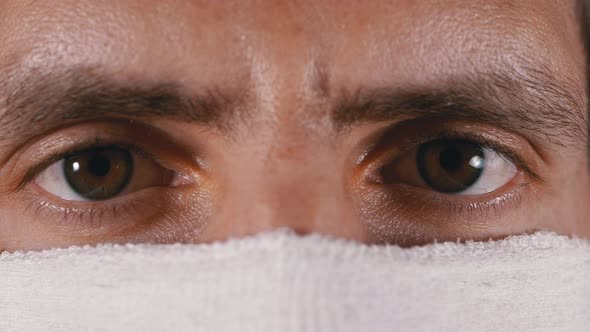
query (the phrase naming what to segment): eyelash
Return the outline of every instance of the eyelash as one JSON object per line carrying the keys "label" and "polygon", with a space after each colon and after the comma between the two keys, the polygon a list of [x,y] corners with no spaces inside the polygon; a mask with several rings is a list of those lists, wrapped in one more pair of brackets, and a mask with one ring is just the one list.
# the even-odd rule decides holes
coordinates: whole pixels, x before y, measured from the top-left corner
{"label": "eyelash", "polygon": [[[470,141],[497,153],[511,162],[521,170],[534,179],[544,183],[544,179],[530,168],[525,160],[517,153],[512,149],[505,145],[479,134],[450,129],[444,129],[432,134],[426,134],[415,136],[403,144],[404,148],[399,150],[398,155],[402,155],[421,145],[435,140],[444,139],[460,139]],[[384,164],[389,163],[395,160],[395,157],[386,159]]]}
{"label": "eyelash", "polygon": [[[399,150],[398,154],[401,155],[416,147],[434,140],[443,139],[462,139],[471,141],[478,144],[499,154],[514,164],[528,175],[534,179],[543,182],[543,178],[529,168],[525,160],[507,146],[500,144],[481,135],[450,129],[439,130],[436,134],[426,134],[414,137],[403,145],[405,148]],[[18,187],[20,189],[29,184],[43,171],[53,164],[65,158],[69,155],[81,152],[91,148],[114,147],[124,149],[161,164],[155,156],[136,146],[122,141],[114,141],[100,137],[95,138],[59,153],[49,157],[41,161],[31,168],[26,174]],[[386,164],[395,160],[395,158],[388,158],[382,164]]]}
{"label": "eyelash", "polygon": [[[34,209],[35,216],[47,216],[48,220],[52,220],[55,226],[60,227],[78,227],[88,232],[100,230],[109,221],[117,221],[117,227],[124,229],[135,224],[132,222],[134,214],[141,212],[144,214],[147,208],[157,210],[152,203],[147,205],[142,203],[145,201],[151,201],[138,199],[132,200],[115,200],[108,204],[98,203],[93,203],[89,206],[75,206],[83,204],[73,204],[75,207],[64,207],[36,194],[31,194],[29,208]],[[143,194],[148,195],[148,193]]]}
{"label": "eyelash", "polygon": [[[49,217],[58,226],[73,228],[78,227],[89,233],[98,233],[102,228],[106,229],[114,227],[111,221],[116,219],[118,226],[126,229],[138,224],[128,223],[139,210],[143,216],[150,213],[149,221],[141,224],[150,224],[160,216],[162,212],[152,205],[143,203],[153,201],[153,192],[146,192],[142,194],[151,199],[126,198],[114,199],[108,203],[76,204],[66,207],[51,199],[26,190],[30,207],[36,215]],[[402,195],[415,200],[422,206],[408,204],[395,206],[390,203],[383,202],[382,206],[383,210],[396,210],[402,214],[410,215],[417,206],[427,212],[440,210],[439,217],[448,219],[450,225],[463,218],[482,218],[491,214],[499,214],[511,207],[518,207],[523,197],[523,190],[529,187],[530,182],[525,181],[499,194],[497,193],[490,197],[469,198],[453,196],[425,191],[418,192],[407,188],[400,189]],[[525,160],[512,148],[480,134],[448,128],[433,130],[424,130],[423,133],[407,135],[393,157],[386,153],[370,162],[382,166],[386,163],[394,161],[397,156],[404,154],[422,144],[439,139],[462,139],[471,141],[495,152],[512,162],[531,179],[542,180],[542,178],[530,168]],[[27,171],[18,188],[23,188],[35,180],[37,176],[51,165],[74,153],[82,152],[90,148],[113,147],[125,149],[150,159],[162,166],[167,167],[160,158],[133,144],[129,144],[130,139],[112,138],[96,136],[83,142],[78,142],[38,162]],[[392,201],[400,198],[390,190],[379,190],[381,199]],[[379,142],[369,149],[360,161],[372,155]],[[158,191],[158,197],[172,198],[170,191]]]}
{"label": "eyelash", "polygon": [[[396,126],[395,130],[387,129],[362,155],[358,162],[358,166],[364,165],[368,166],[363,173],[368,185],[374,189],[376,194],[375,199],[380,201],[381,209],[367,213],[368,220],[380,220],[380,215],[398,215],[410,220],[415,217],[417,213],[428,214],[428,211],[437,211],[436,216],[445,220],[447,225],[461,224],[461,220],[484,220],[492,215],[496,218],[504,212],[519,207],[524,197],[523,192],[531,189],[531,181],[544,182],[543,178],[530,167],[527,161],[513,148],[485,135],[452,128],[437,128],[433,130],[425,130],[421,133],[416,133],[415,126],[409,125],[409,132]],[[407,185],[401,184],[394,190],[376,180],[378,170],[384,166],[395,161],[399,158],[422,145],[440,139],[460,139],[470,141],[491,150],[515,165],[519,171],[510,184],[493,193],[476,197],[449,195]],[[412,206],[403,204],[397,204],[398,201],[415,202]],[[397,149],[391,149],[391,141],[398,141]],[[390,131],[399,138],[389,138]],[[378,221],[376,233],[381,227]]]}
{"label": "eyelash", "polygon": [[[32,194],[28,193],[30,197],[29,209],[34,209],[36,215],[40,216],[47,215],[50,220],[56,220],[55,225],[60,226],[72,227],[77,225],[86,230],[93,230],[98,229],[104,225],[103,220],[121,220],[120,226],[125,226],[125,220],[131,220],[134,213],[142,210],[146,208],[145,204],[141,204],[141,200],[131,200],[115,199],[108,204],[93,202],[95,203],[68,203],[73,206],[64,207],[48,199],[43,197],[37,193]],[[65,158],[69,155],[81,152],[91,148],[114,147],[125,149],[159,163],[158,160],[144,150],[134,145],[125,142],[107,139],[100,137],[96,137],[83,143],[66,149],[62,152],[53,154],[53,155],[40,161],[27,172],[22,180],[19,184],[18,188],[23,189],[34,181],[42,172],[55,163]],[[81,220],[85,221],[82,223],[75,222]]]}
{"label": "eyelash", "polygon": [[466,203],[460,199],[450,199],[445,196],[439,200],[440,202],[446,205],[448,209],[449,216],[456,215],[462,215],[466,213],[468,217],[472,218],[476,217],[481,218],[486,217],[488,212],[496,212],[504,208],[508,205],[510,205],[514,208],[519,206],[522,198],[519,189],[523,189],[528,187],[529,183],[524,183],[499,196],[495,197],[486,201],[472,201]]}

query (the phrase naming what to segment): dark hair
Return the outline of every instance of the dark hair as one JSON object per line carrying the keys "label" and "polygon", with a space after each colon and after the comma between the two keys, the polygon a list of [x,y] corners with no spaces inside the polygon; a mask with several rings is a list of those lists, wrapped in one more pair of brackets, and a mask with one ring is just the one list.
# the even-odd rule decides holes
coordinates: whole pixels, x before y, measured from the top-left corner
{"label": "dark hair", "polygon": [[590,0],[580,0],[578,3],[578,8],[580,20],[580,24],[582,31],[582,40],[584,44],[584,48],[586,49],[586,75],[588,78],[590,71],[590,26]]}
{"label": "dark hair", "polygon": [[[583,41],[585,49],[586,61],[586,89],[587,103],[586,101],[587,109],[587,130],[590,130],[590,64],[590,0],[581,0],[580,5],[581,10],[580,11],[581,15],[580,15],[582,31],[583,35]],[[587,148],[588,154],[590,157],[590,135],[588,135],[587,140]]]}
{"label": "dark hair", "polygon": [[[582,3],[582,22],[581,22],[584,40],[584,44],[586,52],[586,61],[587,95],[587,112],[590,113],[590,0],[583,0]],[[590,135],[588,135],[587,141],[587,145],[589,156],[590,154]],[[590,116],[587,115],[587,126],[590,131]]]}

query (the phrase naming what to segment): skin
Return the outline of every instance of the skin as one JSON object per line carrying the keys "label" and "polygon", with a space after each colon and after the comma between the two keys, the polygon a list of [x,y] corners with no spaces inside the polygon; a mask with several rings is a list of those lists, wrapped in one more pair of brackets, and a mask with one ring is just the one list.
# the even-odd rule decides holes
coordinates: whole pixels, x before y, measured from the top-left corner
{"label": "skin", "polygon": [[[0,72],[4,79],[0,91],[0,189],[0,250],[38,249],[107,242],[193,243],[221,240],[286,227],[302,234],[316,232],[369,243],[391,243],[407,246],[442,241],[497,238],[545,229],[567,235],[590,236],[588,170],[586,140],[586,60],[575,3],[567,0],[471,1],[203,1],[5,1],[0,2]],[[106,202],[74,203],[58,199],[41,188],[30,171],[52,156],[94,142],[133,144],[150,156],[140,163],[182,174],[180,184],[149,185]],[[482,135],[499,145],[507,145],[523,161],[514,177],[495,192],[469,197],[436,193],[416,178],[414,159],[405,157],[401,147],[416,150],[417,133],[436,135],[441,130]],[[444,88],[464,87],[455,96],[476,95],[490,85],[469,82],[485,82],[492,77],[502,77],[505,82],[520,82],[519,88],[493,89],[501,107],[530,111],[532,119],[519,124],[514,113],[501,115],[504,125],[441,108],[413,117],[414,102],[402,116],[373,115],[360,120],[358,96],[379,99],[377,91],[419,91],[427,97]],[[80,107],[88,114],[36,125],[15,126],[31,104],[52,115],[62,103],[53,100],[63,85],[66,96],[79,93],[74,87],[101,85],[108,96],[130,87],[137,93],[170,92],[191,96],[214,95],[219,97],[191,117],[187,115],[196,103],[174,103],[168,112],[138,116],[123,112],[98,97]],[[372,180],[392,154],[406,161],[395,167],[401,183],[386,185]],[[546,83],[562,89],[556,94]],[[532,109],[545,108],[544,116]],[[14,106],[23,106],[19,115]]]}

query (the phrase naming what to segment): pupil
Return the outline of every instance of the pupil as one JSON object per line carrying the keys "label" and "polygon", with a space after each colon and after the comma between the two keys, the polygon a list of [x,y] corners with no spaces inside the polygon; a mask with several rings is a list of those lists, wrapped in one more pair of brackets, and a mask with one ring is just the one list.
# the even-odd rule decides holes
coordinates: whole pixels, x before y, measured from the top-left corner
{"label": "pupil", "polygon": [[450,147],[443,150],[440,154],[440,163],[443,168],[447,171],[451,172],[455,172],[461,169],[463,165],[463,154],[455,147]]}
{"label": "pupil", "polygon": [[64,161],[64,176],[70,187],[74,192],[85,198],[93,201],[106,200],[114,197],[121,193],[127,186],[133,174],[133,156],[126,150],[115,147],[103,147],[90,149],[67,156]]}
{"label": "pupil", "polygon": [[110,172],[111,164],[110,160],[106,157],[102,155],[96,155],[89,160],[88,167],[90,173],[94,176],[98,177],[102,177],[106,176]]}
{"label": "pupil", "polygon": [[478,144],[467,140],[453,139],[441,139],[424,144],[419,148],[416,159],[418,170],[422,178],[429,187],[439,192],[448,193],[458,193],[463,191],[474,185],[483,174],[485,162],[485,154],[483,148]]}

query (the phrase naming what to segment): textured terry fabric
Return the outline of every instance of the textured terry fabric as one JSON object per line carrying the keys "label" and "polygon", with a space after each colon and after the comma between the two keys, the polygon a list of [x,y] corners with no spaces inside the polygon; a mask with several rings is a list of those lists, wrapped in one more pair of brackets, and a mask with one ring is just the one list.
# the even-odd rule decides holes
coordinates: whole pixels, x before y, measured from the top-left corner
{"label": "textured terry fabric", "polygon": [[179,245],[161,246],[139,245],[116,246],[104,245],[97,248],[74,248],[41,252],[0,254],[0,331],[452,331],[590,331],[590,244],[585,241],[544,233],[513,237],[496,242],[448,243],[407,249],[363,245],[319,236],[298,237],[291,233],[280,231],[245,239],[210,245]]}

